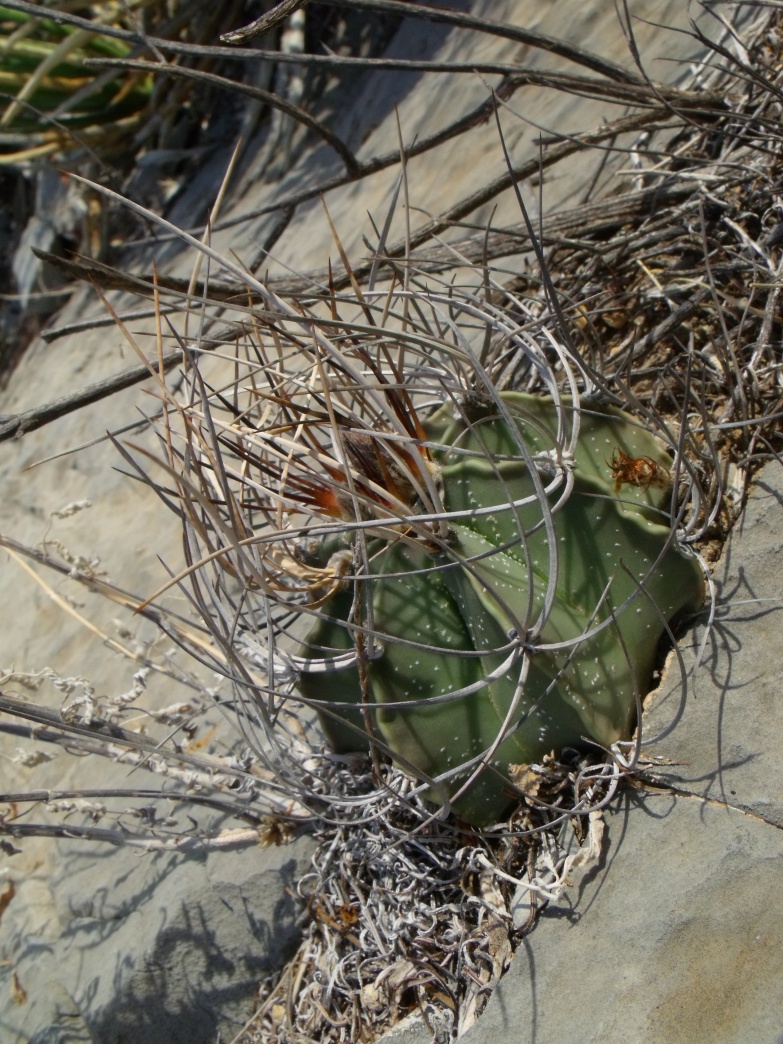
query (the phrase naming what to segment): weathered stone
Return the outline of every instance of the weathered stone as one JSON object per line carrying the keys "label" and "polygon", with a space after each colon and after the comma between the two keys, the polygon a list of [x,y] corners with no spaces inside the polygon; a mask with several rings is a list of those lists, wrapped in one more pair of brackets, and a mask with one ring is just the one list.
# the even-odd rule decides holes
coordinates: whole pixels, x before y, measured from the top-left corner
{"label": "weathered stone", "polygon": [[[61,861],[49,878],[21,884],[3,919],[3,954],[13,972],[3,976],[0,992],[4,1041],[43,1044],[88,1040],[97,1044],[177,1044],[213,1044],[218,1033],[230,1041],[250,1016],[253,996],[261,979],[281,966],[297,946],[299,910],[287,891],[305,870],[312,843],[304,836],[287,847],[216,852],[195,857],[141,855],[69,843],[58,846]],[[28,996],[25,1003],[14,1003],[11,973]]]}
{"label": "weathered stone", "polygon": [[[406,146],[440,131],[484,102],[501,81],[501,74],[452,73],[415,75],[370,69],[359,77],[340,75],[341,88],[330,88],[331,127],[364,161],[400,150],[398,124]],[[405,216],[400,207],[391,227],[389,243],[401,240],[406,219],[414,230],[507,172],[495,121],[491,119],[407,162],[411,209]],[[477,0],[450,5],[489,20],[520,26],[578,46],[633,72],[636,68],[615,5],[578,2],[543,4],[538,0]],[[513,163],[538,159],[540,138],[556,142],[560,136],[584,133],[627,114],[623,106],[546,87],[528,86],[517,92],[499,117]],[[591,70],[541,49],[464,28],[452,29],[418,19],[405,20],[387,51],[390,57],[421,60],[506,63],[527,70],[592,75]],[[721,32],[720,23],[677,0],[631,0],[632,30],[648,76],[661,83],[678,83],[700,50],[689,33],[691,16],[708,36]],[[614,139],[615,153],[598,148],[545,170],[540,198],[545,213],[580,205],[595,178],[594,199],[634,177],[623,149],[632,147],[637,133]],[[362,236],[373,236],[365,218],[368,213],[382,226],[400,170],[395,164],[369,177],[331,190],[323,197],[342,243],[354,264],[368,255]],[[281,180],[272,186],[264,179],[243,184],[241,193],[228,201],[221,216],[225,221],[301,191],[318,179],[343,173],[343,166],[326,144],[309,151],[303,148],[304,131],[294,133],[292,160]],[[323,213],[323,203],[318,197],[300,207],[263,268],[273,275],[325,269],[326,257],[339,266],[338,249]],[[277,218],[274,214],[248,220],[213,234],[213,244],[244,259],[252,257]],[[468,231],[522,221],[516,197],[510,190],[480,205],[467,217]],[[177,218],[188,224],[194,212],[204,214],[204,202],[187,196],[178,207]],[[539,211],[537,177],[522,185],[525,201],[533,216]],[[502,269],[514,271],[520,267],[519,258],[503,258]],[[455,228],[443,235],[449,241],[466,233]]]}
{"label": "weathered stone", "polygon": [[[783,828],[783,702],[779,685],[783,667],[781,579],[783,575],[783,469],[772,463],[755,479],[743,521],[731,538],[716,575],[718,610],[712,633],[708,635],[702,662],[689,679],[684,702],[676,663],[670,663],[665,682],[652,697],[645,718],[644,738],[662,737],[645,749],[648,756],[659,756],[672,764],[660,764],[655,773],[672,786],[743,809]],[[695,629],[690,643],[696,650],[704,640],[704,626]]]}
{"label": "weathered stone", "polygon": [[781,1031],[780,984],[783,979],[783,908],[773,900],[779,889],[783,833],[745,814],[692,797],[628,795],[608,818],[608,844],[604,864],[578,881],[560,902],[548,905],[533,933],[523,943],[481,1019],[463,1038],[469,1043],[524,1044],[535,1041],[651,1041],[669,1044],[735,1044],[740,1041],[776,1041]]}

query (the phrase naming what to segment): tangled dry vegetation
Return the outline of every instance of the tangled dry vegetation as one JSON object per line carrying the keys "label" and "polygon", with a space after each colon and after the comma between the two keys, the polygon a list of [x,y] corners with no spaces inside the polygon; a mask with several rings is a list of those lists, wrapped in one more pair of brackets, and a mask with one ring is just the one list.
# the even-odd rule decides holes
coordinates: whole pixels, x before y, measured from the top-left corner
{"label": "tangled dry vegetation", "polygon": [[[244,379],[204,381],[193,364],[196,356],[229,356],[229,366],[283,367],[258,348],[271,330],[295,342],[290,325],[311,317],[350,346],[353,335],[374,325],[385,300],[404,290],[416,315],[394,319],[433,335],[434,320],[423,315],[435,292],[458,308],[480,298],[488,332],[483,358],[496,389],[542,390],[541,373],[503,325],[555,331],[568,359],[612,402],[666,437],[683,465],[681,526],[707,562],[714,559],[739,513],[753,469],[779,455],[783,398],[780,307],[783,224],[781,124],[783,23],[774,8],[761,8],[741,39],[727,31],[721,44],[702,40],[709,58],[676,90],[577,56],[590,75],[552,77],[551,88],[595,95],[630,108],[630,114],[599,130],[544,146],[539,156],[394,245],[380,235],[369,261],[332,272],[259,282],[228,265],[205,285],[134,276],[84,261],[52,262],[102,285],[153,294],[156,304],[181,308],[202,297],[197,334],[161,352],[152,368],[161,383],[163,481],[125,450],[126,458],[184,516],[192,559],[185,580],[199,621],[166,613],[153,603],[140,608],[182,646],[235,684],[234,718],[242,738],[235,753],[222,758],[189,752],[173,741],[122,728],[123,708],[72,700],[63,715],[7,694],[0,696],[4,732],[146,764],[169,778],[165,792],[143,794],[150,805],[162,794],[239,819],[241,828],[186,832],[162,815],[131,826],[123,806],[142,795],[128,791],[113,813],[109,795],[5,795],[4,841],[49,832],[145,847],[198,848],[251,840],[277,843],[306,823],[318,842],[312,870],[298,885],[305,934],[299,952],[278,978],[262,984],[257,1012],[236,1043],[366,1041],[418,1009],[443,1040],[472,1025],[539,907],[561,891],[572,869],[600,853],[603,809],[625,779],[644,784],[643,736],[596,758],[549,759],[528,769],[527,799],[501,830],[480,832],[434,817],[408,776],[384,760],[336,758],[323,751],[315,725],[288,708],[278,687],[257,680],[274,662],[232,638],[247,631],[245,594],[208,572],[225,552],[214,505],[233,510],[221,457],[236,446],[214,418],[222,411],[240,425],[248,410]],[[535,229],[526,220],[503,230],[462,227],[476,206],[588,149],[608,146],[630,133],[628,189],[552,216]],[[11,438],[151,373],[144,364],[80,395],[4,421],[0,437]],[[501,121],[513,118],[513,94],[531,75],[508,71],[485,106],[443,133],[460,135],[497,110]],[[58,825],[54,802],[88,798],[103,809],[84,824]],[[344,151],[345,183],[400,160],[385,156],[363,164]],[[75,566],[3,537],[3,545],[62,572]],[[125,604],[140,605],[139,599],[83,572],[81,582]],[[209,693],[196,692],[194,706],[157,724],[196,727],[195,705],[209,706]],[[165,389],[164,372],[184,361],[189,377],[178,399]],[[280,203],[280,236],[292,208],[341,178]],[[36,825],[18,811],[46,799],[54,816]],[[502,257],[530,255],[526,272],[504,278]],[[253,529],[238,517],[230,539],[240,544]],[[357,10],[395,12],[394,3],[362,1]],[[455,271],[480,274],[468,290],[453,281]],[[555,358],[551,371],[561,383],[568,368]],[[523,917],[513,913],[522,892],[529,898]],[[228,572],[243,580],[239,552]],[[436,139],[416,143],[411,152],[434,148]],[[263,733],[264,714],[275,726]]]}

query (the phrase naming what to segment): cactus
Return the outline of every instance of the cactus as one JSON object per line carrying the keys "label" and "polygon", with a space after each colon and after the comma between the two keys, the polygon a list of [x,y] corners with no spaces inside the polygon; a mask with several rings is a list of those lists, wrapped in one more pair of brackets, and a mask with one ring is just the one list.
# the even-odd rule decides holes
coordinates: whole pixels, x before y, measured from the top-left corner
{"label": "cactus", "polygon": [[[152,99],[152,81],[149,75],[126,71],[115,76],[101,75],[88,64],[89,59],[122,59],[132,56],[133,46],[121,40],[101,35],[102,19],[95,19],[95,31],[61,24],[55,15],[49,20],[0,5],[0,87],[7,105],[0,116],[4,132],[0,146],[0,164],[17,164],[79,145],[85,135],[95,144],[122,141],[126,148],[129,127],[140,122]],[[69,139],[68,131],[80,133],[78,138]]]}
{"label": "cactus", "polygon": [[[537,761],[545,754],[591,741],[605,747],[629,738],[636,723],[638,699],[649,687],[658,645],[668,621],[699,606],[704,596],[699,562],[675,548],[666,502],[672,499],[668,457],[648,432],[620,410],[574,411],[569,403],[518,393],[502,393],[493,404],[467,403],[459,416],[445,406],[428,421],[426,432],[448,522],[447,536],[425,539],[414,529],[368,543],[369,577],[354,588],[344,587],[323,606],[304,643],[304,660],[322,661],[359,645],[358,661],[329,671],[301,671],[298,686],[303,695],[317,703],[329,741],[341,752],[367,748],[367,728],[402,766],[429,783],[429,797],[480,827],[499,820],[519,801],[508,768]],[[372,634],[355,617],[363,583],[370,588]],[[558,452],[563,424],[570,421],[575,436],[572,460]]]}

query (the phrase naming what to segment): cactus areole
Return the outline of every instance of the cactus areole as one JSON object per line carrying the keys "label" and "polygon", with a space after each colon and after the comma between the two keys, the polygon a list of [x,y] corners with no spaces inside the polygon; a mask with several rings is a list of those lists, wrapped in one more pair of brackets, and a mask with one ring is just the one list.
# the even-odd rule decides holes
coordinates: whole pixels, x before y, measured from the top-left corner
{"label": "cactus areole", "polygon": [[[476,826],[487,826],[507,816],[520,799],[508,769],[591,741],[603,747],[629,739],[636,724],[638,700],[649,689],[658,645],[669,621],[703,603],[703,577],[698,561],[675,546],[669,519],[671,461],[652,436],[621,410],[573,411],[569,402],[505,392],[492,403],[442,408],[426,426],[431,471],[439,485],[445,511],[440,528],[415,522],[366,539],[360,556],[347,534],[341,548],[354,551],[354,576],[321,607],[301,650],[306,667],[299,676],[299,691],[318,706],[326,736],[338,752],[367,749],[369,733],[403,767],[428,785],[427,796]],[[570,455],[561,452],[566,427],[572,434]],[[335,544],[326,542],[322,554],[334,554]]]}

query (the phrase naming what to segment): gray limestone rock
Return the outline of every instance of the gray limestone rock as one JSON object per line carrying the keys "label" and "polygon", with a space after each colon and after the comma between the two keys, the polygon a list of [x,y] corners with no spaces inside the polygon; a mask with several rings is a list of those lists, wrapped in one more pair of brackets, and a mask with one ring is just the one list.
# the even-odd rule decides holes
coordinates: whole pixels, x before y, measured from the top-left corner
{"label": "gray limestone rock", "polygon": [[673,1044],[734,1044],[779,1040],[783,1025],[783,908],[774,898],[779,889],[783,833],[740,812],[688,797],[627,795],[608,818],[608,844],[603,865],[576,882],[562,900],[547,907],[533,933],[523,943],[481,1019],[464,1037],[466,1044],[546,1044],[561,1041]]}
{"label": "gray limestone rock", "polygon": [[[684,703],[675,665],[671,663],[664,683],[653,696],[645,717],[645,738],[661,737],[647,748],[647,754],[669,761],[656,769],[656,775],[672,786],[746,810],[759,818],[783,828],[783,701],[779,685],[783,667],[783,531],[783,470],[776,464],[768,466],[756,479],[741,523],[731,539],[715,575],[719,606],[712,634],[708,634],[702,664],[690,677]],[[692,644],[696,649],[705,638],[703,625],[693,631]]]}
{"label": "gray limestone rock", "polygon": [[[288,891],[305,869],[312,843],[303,836],[287,847],[214,852],[202,856],[142,855],[69,843],[59,845],[60,861],[53,876],[19,884],[19,906],[12,899],[3,920],[3,955],[7,971],[0,986],[0,1040],[41,1044],[71,1044],[83,1040],[99,1044],[213,1044],[218,1038],[230,1041],[252,1013],[252,1000],[261,979],[281,966],[298,945],[298,909]],[[30,923],[30,907],[37,911],[36,923]],[[19,1004],[19,988],[28,998]]]}

